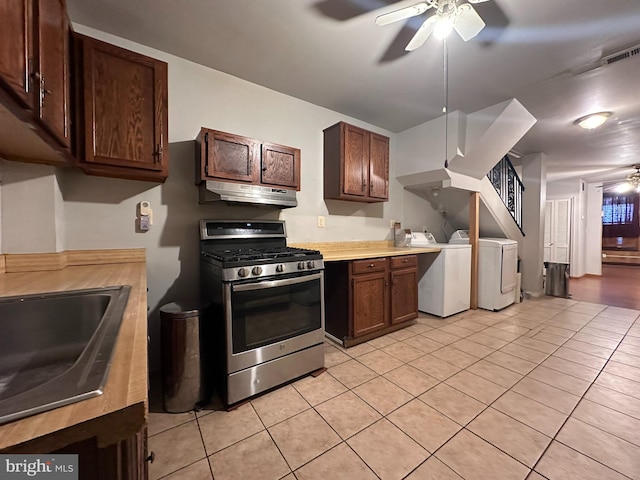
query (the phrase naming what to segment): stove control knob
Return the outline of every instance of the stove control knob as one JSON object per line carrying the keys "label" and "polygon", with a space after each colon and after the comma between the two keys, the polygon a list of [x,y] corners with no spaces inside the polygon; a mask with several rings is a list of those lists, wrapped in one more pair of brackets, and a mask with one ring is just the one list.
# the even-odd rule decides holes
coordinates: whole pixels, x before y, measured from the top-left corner
{"label": "stove control knob", "polygon": [[263,269],[262,268],[262,267],[257,266],[252,269],[252,274],[254,275],[258,275],[262,274]]}
{"label": "stove control knob", "polygon": [[243,267],[239,269],[237,273],[239,277],[243,278],[247,276],[249,274],[249,270],[246,268]]}
{"label": "stove control knob", "polygon": [[315,261],[313,260],[311,260],[307,262],[307,268],[309,269],[311,269],[315,268]]}
{"label": "stove control knob", "polygon": [[276,272],[280,273],[284,271],[284,265],[282,264],[280,264],[276,266]]}
{"label": "stove control knob", "polygon": [[302,262],[298,262],[297,266],[298,270],[304,270],[306,267],[306,265],[304,261],[300,261]]}

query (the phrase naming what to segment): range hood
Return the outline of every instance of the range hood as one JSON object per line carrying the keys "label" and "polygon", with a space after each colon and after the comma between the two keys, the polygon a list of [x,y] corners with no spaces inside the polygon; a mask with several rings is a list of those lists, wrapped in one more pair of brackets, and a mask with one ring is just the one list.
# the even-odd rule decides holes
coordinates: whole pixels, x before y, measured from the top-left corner
{"label": "range hood", "polygon": [[207,181],[200,185],[200,204],[222,201],[237,204],[249,204],[259,206],[272,206],[282,208],[297,207],[296,191],[292,190],[258,185],[245,184],[217,181]]}

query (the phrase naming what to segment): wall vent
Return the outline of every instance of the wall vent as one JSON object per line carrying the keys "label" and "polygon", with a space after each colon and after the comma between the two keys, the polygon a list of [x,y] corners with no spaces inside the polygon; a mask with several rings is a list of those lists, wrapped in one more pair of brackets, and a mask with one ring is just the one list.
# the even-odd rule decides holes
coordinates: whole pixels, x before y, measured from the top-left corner
{"label": "wall vent", "polygon": [[605,57],[601,61],[601,65],[605,66],[610,65],[617,62],[629,59],[635,56],[640,56],[640,45],[639,45]]}

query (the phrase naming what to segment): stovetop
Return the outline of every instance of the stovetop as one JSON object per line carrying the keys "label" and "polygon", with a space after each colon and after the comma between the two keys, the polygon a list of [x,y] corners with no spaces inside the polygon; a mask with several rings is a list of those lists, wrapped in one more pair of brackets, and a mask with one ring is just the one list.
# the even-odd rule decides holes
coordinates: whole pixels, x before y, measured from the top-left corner
{"label": "stovetop", "polygon": [[221,270],[222,281],[254,280],[285,275],[307,274],[324,270],[322,255],[319,251],[286,246],[286,230],[284,221],[276,221],[200,220],[200,240],[201,259],[207,267]]}
{"label": "stovetop", "polygon": [[206,249],[202,251],[203,256],[217,260],[225,264],[225,266],[238,266],[243,262],[255,263],[256,260],[262,263],[266,263],[272,260],[276,262],[283,261],[294,261],[304,259],[321,258],[320,252],[316,250],[311,250],[292,247],[278,247],[276,248],[263,248],[227,249]]}

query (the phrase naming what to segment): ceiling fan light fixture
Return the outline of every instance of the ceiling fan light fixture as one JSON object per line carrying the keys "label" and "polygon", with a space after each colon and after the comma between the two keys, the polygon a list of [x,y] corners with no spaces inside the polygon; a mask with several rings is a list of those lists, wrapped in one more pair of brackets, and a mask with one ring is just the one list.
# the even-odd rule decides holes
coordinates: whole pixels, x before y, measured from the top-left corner
{"label": "ceiling fan light fixture", "polygon": [[439,39],[442,40],[448,37],[452,31],[454,27],[454,20],[450,15],[445,17],[440,17],[435,24],[433,31],[434,36]]}
{"label": "ceiling fan light fixture", "polygon": [[586,115],[577,119],[574,123],[582,128],[590,130],[596,129],[605,123],[612,114],[612,112],[603,111]]}
{"label": "ceiling fan light fixture", "polygon": [[633,167],[636,168],[636,172],[633,173],[628,175],[626,181],[627,179],[627,182],[634,186],[640,186],[640,165],[637,165]]}
{"label": "ceiling fan light fixture", "polygon": [[444,39],[454,30],[465,42],[475,37],[486,26],[480,15],[476,12],[471,3],[482,3],[489,0],[468,0],[470,3],[457,4],[465,0],[426,0],[420,3],[383,14],[378,16],[375,21],[377,25],[382,26],[419,15],[432,8],[436,11],[426,18],[405,48],[406,51],[412,51],[423,45],[432,34],[439,39]]}

